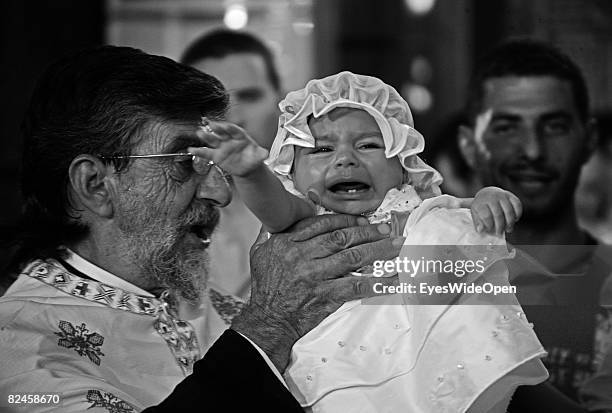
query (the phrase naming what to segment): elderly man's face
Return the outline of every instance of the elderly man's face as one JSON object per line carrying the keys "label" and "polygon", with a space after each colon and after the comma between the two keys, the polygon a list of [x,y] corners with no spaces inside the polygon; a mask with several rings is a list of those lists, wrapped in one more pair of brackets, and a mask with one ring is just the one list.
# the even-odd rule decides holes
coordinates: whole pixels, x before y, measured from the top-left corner
{"label": "elderly man's face", "polygon": [[[149,284],[174,290],[188,299],[196,300],[206,281],[207,261],[206,242],[218,221],[218,206],[224,206],[231,200],[231,194],[223,179],[214,168],[204,177],[193,172],[190,161],[179,162],[174,158],[154,158],[150,159],[134,159],[128,170],[121,177],[115,216],[120,232],[124,235],[127,247],[126,254],[142,269],[143,275],[149,279]],[[193,123],[159,125],[149,130],[147,136],[135,150],[133,154],[151,154],[185,152],[188,146],[203,146],[196,136],[197,124]]]}
{"label": "elderly man's face", "polygon": [[579,117],[570,82],[550,76],[509,77],[491,78],[484,83],[483,109],[477,118],[473,129],[464,128],[462,133],[473,149],[471,163],[484,185],[496,185],[514,193],[522,200],[526,216],[542,216],[550,214],[569,203],[573,203],[573,196],[581,166],[589,156],[591,144],[590,128]]}

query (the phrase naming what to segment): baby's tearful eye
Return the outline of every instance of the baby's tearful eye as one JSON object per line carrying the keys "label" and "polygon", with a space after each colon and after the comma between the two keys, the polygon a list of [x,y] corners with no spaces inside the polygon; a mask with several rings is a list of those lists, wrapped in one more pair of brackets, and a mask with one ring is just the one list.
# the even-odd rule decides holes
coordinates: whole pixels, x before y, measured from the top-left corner
{"label": "baby's tearful eye", "polygon": [[322,147],[317,147],[313,148],[310,152],[312,154],[320,153],[331,152],[332,150],[332,148],[331,147],[321,146]]}
{"label": "baby's tearful eye", "polygon": [[364,143],[359,146],[359,149],[380,149],[382,148],[380,144],[376,143]]}

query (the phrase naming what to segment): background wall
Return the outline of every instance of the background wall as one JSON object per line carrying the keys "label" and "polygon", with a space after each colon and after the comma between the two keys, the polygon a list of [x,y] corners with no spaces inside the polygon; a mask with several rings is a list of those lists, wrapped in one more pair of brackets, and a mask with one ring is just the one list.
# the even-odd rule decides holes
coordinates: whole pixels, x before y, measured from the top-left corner
{"label": "background wall", "polygon": [[[19,196],[19,171],[21,147],[20,124],[36,80],[47,65],[60,55],[92,45],[98,45],[104,43],[105,6],[103,0],[60,0],[46,1],[24,0],[3,0],[0,6],[0,85],[2,99],[0,109],[0,226],[15,222],[22,203]],[[0,270],[8,254],[6,248],[0,248]]]}
{"label": "background wall", "polygon": [[300,87],[312,77],[314,62],[312,54],[314,25],[311,18],[312,0],[237,0],[233,1],[213,0],[109,0],[107,4],[108,14],[108,23],[106,31],[107,43],[135,47],[150,53],[162,55],[178,60],[189,43],[202,34],[216,27],[223,26],[228,8],[232,6],[244,7],[249,15],[244,29],[259,35],[274,52],[284,87],[290,90]]}

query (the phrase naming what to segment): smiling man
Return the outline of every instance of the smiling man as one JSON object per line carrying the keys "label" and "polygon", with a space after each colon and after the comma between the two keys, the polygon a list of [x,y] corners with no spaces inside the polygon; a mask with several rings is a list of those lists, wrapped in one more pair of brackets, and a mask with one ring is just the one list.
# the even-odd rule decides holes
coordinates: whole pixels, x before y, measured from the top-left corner
{"label": "smiling man", "polygon": [[547,216],[554,212],[563,213],[567,216],[575,216],[572,199],[582,165],[588,160],[594,145],[594,128],[583,109],[588,106],[583,85],[573,85],[570,79],[559,78],[553,74],[492,76],[483,82],[480,109],[475,115],[473,128],[462,128],[462,145],[469,161],[476,169],[483,185],[498,185],[517,194],[524,204],[526,219]]}
{"label": "smiling man", "polygon": [[[504,43],[484,57],[477,66],[471,84],[467,108],[470,124],[460,126],[459,141],[463,156],[475,172],[482,185],[495,185],[512,192],[520,198],[524,208],[523,216],[507,239],[527,253],[510,262],[511,276],[518,288],[517,295],[543,344],[549,353],[545,362],[550,372],[552,383],[568,397],[578,400],[577,392],[584,381],[598,368],[609,314],[598,306],[604,279],[610,274],[610,264],[603,259],[611,255],[592,236],[579,227],[574,206],[574,195],[582,165],[588,160],[596,142],[595,125],[589,116],[589,98],[585,82],[579,68],[564,54],[547,44],[525,40]],[[521,402],[521,393],[517,392],[514,403]]]}

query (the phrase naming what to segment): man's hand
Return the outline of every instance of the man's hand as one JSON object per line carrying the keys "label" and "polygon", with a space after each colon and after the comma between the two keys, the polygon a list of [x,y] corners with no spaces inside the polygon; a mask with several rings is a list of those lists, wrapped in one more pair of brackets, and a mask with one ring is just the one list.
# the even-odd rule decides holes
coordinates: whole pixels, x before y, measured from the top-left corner
{"label": "man's hand", "polygon": [[350,272],[378,260],[392,259],[398,257],[404,238],[389,238],[390,227],[385,224],[371,225],[363,218],[345,215],[325,215],[306,219],[296,224],[286,232],[274,234],[265,242],[254,244],[251,253],[252,288],[250,301],[233,323],[232,328],[248,337],[266,353],[281,372],[287,367],[291,348],[297,340],[316,326],[326,317],[340,307],[344,302],[375,295],[371,286],[376,282],[387,284],[397,284],[397,277],[377,278],[346,276]]}
{"label": "man's hand", "polygon": [[263,166],[264,161],[268,155],[268,151],[264,148],[258,145],[256,141],[247,134],[245,130],[234,124],[228,122],[216,121],[208,121],[207,126],[197,131],[197,136],[206,143],[207,147],[199,148],[192,147],[188,148],[189,152],[205,159],[211,160],[225,171],[234,176],[241,177],[245,176]]}

